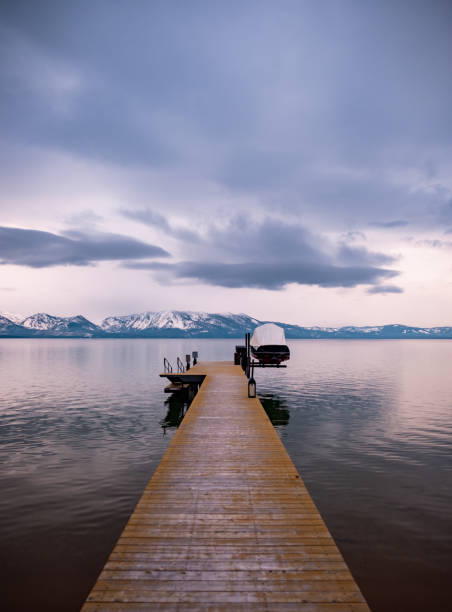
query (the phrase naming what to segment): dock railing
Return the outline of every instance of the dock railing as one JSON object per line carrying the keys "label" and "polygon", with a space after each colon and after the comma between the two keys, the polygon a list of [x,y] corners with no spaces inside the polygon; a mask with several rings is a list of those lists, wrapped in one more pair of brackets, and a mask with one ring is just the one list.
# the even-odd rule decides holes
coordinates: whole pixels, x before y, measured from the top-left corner
{"label": "dock railing", "polygon": [[[164,365],[164,373],[173,373],[173,367],[169,360],[165,357],[163,361]],[[179,373],[183,373],[187,370],[186,369],[182,361],[178,356],[177,358],[177,363],[176,361],[177,368],[177,372]]]}

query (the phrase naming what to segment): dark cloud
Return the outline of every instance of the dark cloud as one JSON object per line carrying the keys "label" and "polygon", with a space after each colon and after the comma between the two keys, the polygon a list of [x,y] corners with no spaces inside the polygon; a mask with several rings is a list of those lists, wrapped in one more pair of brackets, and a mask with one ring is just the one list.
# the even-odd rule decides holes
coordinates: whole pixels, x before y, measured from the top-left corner
{"label": "dark cloud", "polygon": [[415,242],[415,246],[422,247],[433,248],[437,249],[438,248],[448,248],[452,247],[452,241],[446,241],[438,239],[425,239],[423,240],[419,240]]}
{"label": "dark cloud", "polygon": [[388,229],[395,228],[404,227],[408,225],[408,222],[404,220],[395,220],[391,221],[375,221],[370,223],[371,226]]}
{"label": "dark cloud", "polygon": [[199,235],[195,232],[187,229],[173,227],[164,216],[154,210],[149,208],[139,209],[134,210],[122,209],[119,212],[124,216],[128,218],[139,222],[149,226],[157,228],[169,235],[188,242],[198,242],[200,239]]}
{"label": "dark cloud", "polygon": [[208,228],[197,252],[203,259],[211,260],[214,255],[223,261],[227,259],[240,262],[247,261],[264,261],[269,262],[283,260],[302,260],[306,262],[327,263],[329,258],[327,241],[309,230],[295,221],[291,223],[276,218],[268,217],[257,219],[253,214],[247,215],[242,214],[232,217],[225,225],[219,226],[211,224]]}
{"label": "dark cloud", "polygon": [[341,239],[346,243],[354,242],[359,241],[366,240],[366,236],[363,232],[359,231],[348,231],[340,236]]}
{"label": "dark cloud", "polygon": [[126,236],[106,233],[87,234],[75,231],[70,231],[62,235],[42,231],[8,227],[0,227],[0,263],[27,266],[37,268],[48,267],[60,265],[74,265],[83,266],[102,261],[138,259],[169,256],[168,252],[161,248]]}
{"label": "dark cloud", "polygon": [[364,237],[361,233],[353,232],[343,235],[337,243],[311,231],[296,221],[289,222],[276,217],[267,216],[257,221],[253,214],[247,215],[242,214],[230,217],[221,225],[203,222],[204,230],[203,234],[190,231],[174,229],[165,217],[150,209],[134,211],[121,211],[125,216],[158,228],[166,233],[195,244],[190,244],[190,255],[199,259],[226,261],[233,263],[242,263],[248,261],[299,261],[305,263],[345,266],[378,266],[391,264],[396,261],[396,257],[383,253],[370,251],[364,247],[353,244],[357,237]]}
{"label": "dark cloud", "polygon": [[383,253],[375,252],[367,250],[365,247],[361,247],[351,246],[347,244],[340,244],[337,255],[338,261],[344,264],[355,264],[359,262],[362,265],[386,265],[394,263],[396,259],[394,256]]}
{"label": "dark cloud", "polygon": [[224,227],[211,226],[190,252],[190,256],[197,259],[175,263],[131,262],[124,264],[127,268],[152,270],[164,282],[173,279],[189,279],[203,283],[233,288],[244,287],[278,290],[290,283],[328,287],[351,287],[363,284],[374,284],[397,275],[398,272],[382,267],[395,261],[392,256],[349,245],[344,240],[337,244],[311,232],[299,224],[284,222],[279,219],[267,218],[258,222],[243,216],[233,217]]}
{"label": "dark cloud", "polygon": [[372,287],[367,290],[367,293],[372,294],[390,294],[403,293],[403,289],[397,286],[393,285],[377,285]]}
{"label": "dark cloud", "polygon": [[277,261],[286,261],[299,262],[304,265],[346,266],[359,267],[388,265],[394,263],[396,259],[392,256],[384,253],[370,251],[364,247],[354,245],[353,240],[343,236],[338,242],[311,231],[296,221],[288,221],[273,217],[266,217],[260,221],[241,215],[232,218],[225,227],[209,227],[198,252],[205,260],[211,260],[215,253],[219,254],[222,261],[229,260],[243,262],[243,260],[272,262]]}
{"label": "dark cloud", "polygon": [[325,264],[305,264],[297,262],[272,262],[229,263],[216,262],[212,263],[196,262],[185,262],[173,264],[160,264],[133,262],[124,264],[126,268],[156,270],[178,279],[189,279],[203,283],[230,288],[251,288],[279,290],[289,283],[296,283],[304,285],[318,285],[322,287],[353,287],[358,285],[374,283],[397,275],[397,271],[367,266],[337,266]]}
{"label": "dark cloud", "polygon": [[166,232],[170,232],[171,230],[168,220],[164,216],[149,208],[144,209],[133,210],[121,209],[120,212],[121,214],[126,217],[150,226],[154,226]]}

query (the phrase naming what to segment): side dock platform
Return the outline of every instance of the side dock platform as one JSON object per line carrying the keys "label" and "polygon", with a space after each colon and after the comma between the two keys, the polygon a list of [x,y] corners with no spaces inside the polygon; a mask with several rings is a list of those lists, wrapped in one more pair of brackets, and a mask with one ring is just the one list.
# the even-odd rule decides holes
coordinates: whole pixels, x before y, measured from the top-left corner
{"label": "side dock platform", "polygon": [[83,612],[155,610],[244,611],[367,612],[369,608],[290,458],[257,398],[248,398],[248,381],[241,368],[228,362],[201,362],[185,374],[204,378],[199,390],[119,539],[83,607]]}

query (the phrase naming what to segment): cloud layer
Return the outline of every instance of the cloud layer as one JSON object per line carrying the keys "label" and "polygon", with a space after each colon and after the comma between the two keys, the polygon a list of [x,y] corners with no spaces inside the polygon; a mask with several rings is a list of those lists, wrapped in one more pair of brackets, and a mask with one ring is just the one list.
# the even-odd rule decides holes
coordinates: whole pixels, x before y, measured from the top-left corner
{"label": "cloud layer", "polygon": [[[397,275],[396,271],[381,266],[395,263],[395,258],[387,254],[369,251],[364,246],[355,246],[342,241],[336,243],[313,233],[297,223],[289,224],[276,218],[266,217],[260,222],[250,220],[243,216],[235,217],[223,226],[209,226],[203,235],[197,234],[195,240],[190,239],[185,250],[192,256],[197,254],[197,261],[183,261],[174,263],[130,262],[124,265],[131,269],[146,269],[158,272],[159,278],[166,282],[172,278],[193,280],[202,283],[232,288],[249,287],[253,288],[278,290],[291,283],[329,287],[352,287],[364,284],[374,284]],[[155,225],[170,235],[175,231],[165,218],[148,210],[136,211],[130,216],[147,224]]]}
{"label": "cloud layer", "polygon": [[[128,299],[132,310],[147,286],[154,307],[235,308],[238,293],[251,304],[287,313],[289,293],[294,313],[309,294],[314,317],[320,308],[359,317],[374,305],[377,316],[411,298],[430,317],[435,315],[434,305],[446,292],[443,280],[451,273],[445,232],[452,231],[452,70],[452,3],[440,0],[433,7],[427,0],[314,2],[303,0],[245,0],[241,3],[197,0],[189,2],[81,0],[77,1],[3,2],[0,30],[0,130],[1,229],[0,261],[17,265],[12,271],[3,267],[6,287],[16,287],[17,301],[45,277],[51,294],[60,279],[56,265],[77,266],[67,274],[80,280],[79,299],[91,300],[84,277],[96,278],[96,267],[80,271],[79,267],[106,260],[99,282],[91,280],[101,293],[116,296],[118,283],[129,288],[121,298],[121,309]],[[265,305],[256,289],[273,289],[271,304]],[[197,285],[193,295],[177,290],[180,282]],[[448,296],[443,298],[444,317],[449,316]],[[32,269],[46,267],[37,281]],[[275,318],[275,313],[261,311],[258,316]]]}
{"label": "cloud layer", "polygon": [[398,294],[403,293],[403,289],[397,286],[393,285],[376,285],[378,286],[371,287],[366,291],[370,294],[383,294],[381,295],[390,294]]}
{"label": "cloud layer", "polygon": [[64,236],[42,231],[7,227],[0,227],[0,263],[42,268],[63,265],[71,265],[84,266],[102,261],[108,261],[158,257],[168,257],[169,253],[160,247],[142,242],[133,238],[121,235],[97,233],[92,235],[74,231],[68,233]]}
{"label": "cloud layer", "polygon": [[190,279],[211,285],[233,288],[252,287],[250,288],[277,290],[290,283],[295,283],[303,285],[317,285],[323,287],[354,287],[358,285],[375,283],[397,275],[396,271],[372,267],[323,265],[319,264],[305,264],[291,261],[274,263],[244,263],[240,264],[191,262],[185,262],[173,264],[133,263],[125,264],[127,268],[157,270],[179,279]]}
{"label": "cloud layer", "polygon": [[[173,181],[182,183],[188,174],[203,192],[196,212],[216,205],[206,202],[205,181],[215,184],[229,195],[229,205],[236,215],[239,211],[238,196],[252,196],[258,210],[307,214],[316,227],[343,228],[344,224],[362,228],[372,222],[383,228],[401,228],[403,223],[440,225],[452,197],[450,136],[452,83],[450,68],[452,4],[439,1],[433,12],[428,2],[403,3],[342,3],[340,10],[334,0],[318,5],[287,0],[281,3],[246,1],[240,4],[219,2],[161,3],[136,0],[132,9],[119,3],[89,2],[65,3],[43,0],[35,10],[24,2],[5,4],[0,73],[4,86],[1,128],[6,139],[64,151],[83,158],[110,163],[126,168],[142,167],[172,174]],[[173,205],[187,215],[183,198]]]}

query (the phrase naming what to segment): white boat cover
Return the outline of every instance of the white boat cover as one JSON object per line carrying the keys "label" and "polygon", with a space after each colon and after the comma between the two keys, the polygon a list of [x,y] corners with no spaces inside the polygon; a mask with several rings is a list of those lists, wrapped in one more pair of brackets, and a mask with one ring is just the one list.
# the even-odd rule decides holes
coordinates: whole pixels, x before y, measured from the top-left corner
{"label": "white boat cover", "polygon": [[286,341],[284,331],[284,329],[272,323],[268,323],[255,328],[253,335],[250,342],[251,346],[256,348],[265,345],[286,345]]}

